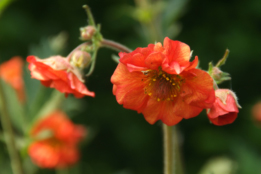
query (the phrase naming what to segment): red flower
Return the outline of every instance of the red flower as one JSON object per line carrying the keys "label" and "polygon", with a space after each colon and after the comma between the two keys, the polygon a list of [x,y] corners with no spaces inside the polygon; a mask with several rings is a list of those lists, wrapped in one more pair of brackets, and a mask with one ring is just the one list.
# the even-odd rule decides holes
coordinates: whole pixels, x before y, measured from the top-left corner
{"label": "red flower", "polygon": [[174,125],[181,121],[183,118],[188,119],[196,116],[205,108],[210,108],[215,100],[212,78],[204,71],[197,69],[195,69],[198,63],[197,55],[194,61],[190,62],[189,61],[191,54],[189,46],[184,43],[177,41],[173,41],[168,38],[165,38],[163,46],[159,43],[155,44],[150,44],[145,48],[138,48],[130,53],[119,53],[120,58],[120,62],[111,78],[111,82],[113,83],[113,92],[119,104],[123,104],[124,108],[135,110],[143,114],[145,118],[150,124],[154,124],[157,120],[161,120],[168,125]]}
{"label": "red flower", "polygon": [[4,81],[12,86],[16,91],[18,98],[21,102],[24,102],[25,98],[24,84],[22,76],[22,70],[23,62],[22,58],[17,56],[18,57],[14,57],[9,60],[5,62],[0,65],[0,76]]}
{"label": "red flower", "polygon": [[31,72],[32,78],[39,79],[44,86],[54,88],[63,93],[65,93],[66,96],[71,93],[72,95],[73,93],[76,98],[81,98],[85,96],[85,95],[94,97],[95,96],[94,92],[90,92],[86,87],[84,84],[84,80],[82,79],[81,75],[77,69],[68,62],[68,59],[66,59],[60,56],[55,56],[45,59],[40,59],[34,56],[28,56],[26,60],[30,63],[28,68]]}
{"label": "red flower", "polygon": [[66,115],[60,111],[55,111],[45,118],[45,119],[40,121],[33,129],[31,133],[31,136],[36,139],[29,147],[29,154],[33,162],[40,167],[47,168],[66,167],[76,163],[79,158],[79,154],[77,146],[78,142],[84,137],[85,133],[85,129],[81,126],[74,125],[71,121],[67,119]]}
{"label": "red flower", "polygon": [[237,117],[238,113],[239,112],[238,107],[240,107],[237,101],[235,94],[231,91],[227,89],[217,89],[215,92],[216,97],[215,102],[213,105],[207,112],[208,117],[211,122],[215,125],[221,126],[224,125],[233,123]]}

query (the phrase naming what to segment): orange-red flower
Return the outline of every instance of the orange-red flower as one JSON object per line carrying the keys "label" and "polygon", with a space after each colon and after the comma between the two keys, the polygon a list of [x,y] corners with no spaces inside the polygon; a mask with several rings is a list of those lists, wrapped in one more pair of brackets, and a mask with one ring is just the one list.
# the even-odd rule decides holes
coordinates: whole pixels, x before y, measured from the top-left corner
{"label": "orange-red flower", "polygon": [[210,121],[215,125],[221,126],[224,125],[233,123],[237,117],[239,111],[238,109],[239,105],[237,102],[236,96],[231,90],[227,89],[217,89],[215,92],[215,97],[216,95],[215,101],[212,107],[208,110],[207,109],[207,114]]}
{"label": "orange-red flower", "polygon": [[189,46],[179,41],[173,41],[166,37],[162,47],[161,43],[150,44],[145,48],[138,48],[130,53],[119,53],[120,58],[120,62],[111,78],[111,82],[113,83],[113,92],[119,104],[123,104],[123,108],[131,109],[143,114],[145,118],[150,124],[154,124],[157,120],[161,120],[168,125],[174,125],[181,121],[183,118],[188,119],[196,116],[205,108],[210,108],[215,100],[212,78],[203,70],[196,69],[198,62],[197,55],[194,61],[190,62],[191,52]]}
{"label": "orange-red flower", "polygon": [[5,62],[0,65],[0,76],[5,82],[9,84],[15,89],[19,100],[22,102],[25,100],[24,81],[23,83],[22,72],[23,61],[21,57],[16,56]]}
{"label": "orange-red flower", "polygon": [[85,129],[81,126],[73,124],[62,111],[55,111],[39,122],[32,130],[31,135],[35,140],[29,147],[28,151],[31,158],[34,163],[40,167],[45,168],[58,168],[67,167],[77,162],[79,158],[79,154],[77,146],[78,142],[84,137],[85,133]]}
{"label": "orange-red flower", "polygon": [[55,56],[45,59],[40,59],[34,56],[28,56],[26,60],[30,63],[28,68],[31,72],[31,77],[40,80],[43,85],[47,87],[54,88],[63,93],[67,96],[69,94],[74,94],[75,97],[78,98],[84,97],[85,95],[94,97],[95,96],[94,92],[90,92],[86,87],[79,71],[72,65],[68,62],[68,59],[66,59],[60,56]]}

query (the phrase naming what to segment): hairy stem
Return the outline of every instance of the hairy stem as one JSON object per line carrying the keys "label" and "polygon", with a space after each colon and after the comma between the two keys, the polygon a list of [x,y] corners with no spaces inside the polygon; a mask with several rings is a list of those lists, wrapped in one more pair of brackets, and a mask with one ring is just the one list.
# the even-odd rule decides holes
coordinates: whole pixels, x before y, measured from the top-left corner
{"label": "hairy stem", "polygon": [[168,126],[164,124],[163,125],[163,129],[164,147],[164,174],[183,174],[183,170],[180,157],[179,147],[177,134],[177,130],[175,126]]}
{"label": "hairy stem", "polygon": [[6,102],[7,104],[6,100],[2,85],[2,81],[0,79],[0,94],[1,114],[1,118],[2,126],[4,131],[5,139],[7,146],[8,152],[10,157],[12,169],[14,174],[24,174],[22,164],[21,158],[20,157],[16,146],[14,133],[13,131],[11,122],[8,110],[7,109]]}
{"label": "hairy stem", "polygon": [[101,42],[101,46],[107,47],[113,49],[113,50],[123,52],[128,53],[132,52],[132,50],[123,45],[113,41],[105,39],[104,38]]}

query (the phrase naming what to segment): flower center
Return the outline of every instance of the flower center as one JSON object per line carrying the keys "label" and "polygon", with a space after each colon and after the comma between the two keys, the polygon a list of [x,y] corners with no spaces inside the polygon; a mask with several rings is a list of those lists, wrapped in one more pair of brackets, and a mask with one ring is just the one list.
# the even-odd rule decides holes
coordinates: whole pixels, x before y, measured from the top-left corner
{"label": "flower center", "polygon": [[180,75],[172,75],[165,72],[161,70],[161,68],[158,69],[160,70],[151,70],[143,72],[146,77],[147,78],[142,79],[146,85],[146,87],[144,89],[144,93],[154,98],[158,101],[165,101],[163,100],[172,101],[176,99],[180,92],[180,89],[184,80]]}

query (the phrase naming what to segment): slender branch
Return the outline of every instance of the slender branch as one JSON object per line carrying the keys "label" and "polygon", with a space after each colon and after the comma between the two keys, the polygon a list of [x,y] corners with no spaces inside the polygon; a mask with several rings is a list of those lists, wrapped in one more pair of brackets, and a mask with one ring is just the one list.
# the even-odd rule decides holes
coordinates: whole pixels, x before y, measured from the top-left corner
{"label": "slender branch", "polygon": [[85,75],[88,77],[93,73],[96,62],[96,57],[98,49],[96,49],[93,54],[92,57],[92,61],[91,66],[89,70],[88,74]]}
{"label": "slender branch", "polygon": [[16,146],[13,129],[12,130],[12,125],[10,119],[9,113],[7,109],[6,100],[2,85],[2,81],[0,79],[0,87],[1,113],[1,120],[5,136],[8,152],[11,160],[11,164],[12,168],[14,174],[24,174],[21,160],[17,149]]}
{"label": "slender branch", "polygon": [[177,133],[176,127],[174,126],[168,126],[164,124],[163,125],[164,151],[164,174],[183,174],[183,167],[181,163],[179,148]]}
{"label": "slender branch", "polygon": [[113,41],[105,39],[104,38],[101,42],[101,46],[107,47],[112,49],[118,51],[129,53],[133,51],[125,46]]}

